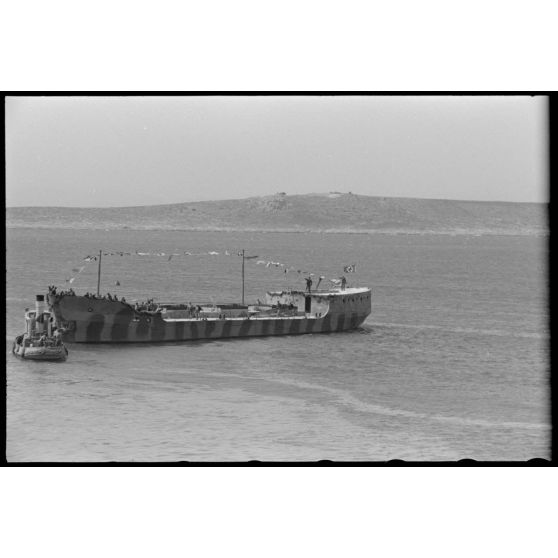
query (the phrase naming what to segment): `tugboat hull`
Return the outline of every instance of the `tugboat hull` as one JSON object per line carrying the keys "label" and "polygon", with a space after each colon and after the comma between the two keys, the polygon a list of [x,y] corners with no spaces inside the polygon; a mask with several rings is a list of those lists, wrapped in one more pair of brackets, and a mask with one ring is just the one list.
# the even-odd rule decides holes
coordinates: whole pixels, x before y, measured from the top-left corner
{"label": "tugboat hull", "polygon": [[25,360],[46,361],[65,361],[68,355],[68,350],[62,343],[60,346],[52,347],[26,347],[14,340],[12,351],[15,356]]}

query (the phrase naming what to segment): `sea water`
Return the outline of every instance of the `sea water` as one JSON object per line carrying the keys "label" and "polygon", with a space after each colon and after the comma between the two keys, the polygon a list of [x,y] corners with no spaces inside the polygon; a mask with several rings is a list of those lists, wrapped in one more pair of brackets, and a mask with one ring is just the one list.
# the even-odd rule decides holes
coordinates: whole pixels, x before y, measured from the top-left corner
{"label": "sea water", "polygon": [[[248,233],[13,228],[7,230],[7,460],[12,461],[262,461],[457,460],[521,460],[550,457],[550,386],[547,261],[547,238],[532,236],[488,236]],[[70,344],[66,363],[24,362],[11,355],[12,339],[24,329],[24,310],[52,283],[67,289],[66,278],[77,277],[71,285],[79,294],[97,289],[97,262],[89,263],[81,274],[71,271],[84,265],[83,258],[99,251],[165,252],[165,256],[103,256],[100,290],[135,300],[214,302],[240,301],[242,294],[240,249],[259,258],[246,261],[246,302],[263,299],[267,290],[305,287],[303,271],[325,276],[321,287],[343,274],[343,265],[356,264],[356,273],[346,274],[349,285],[372,288],[372,313],[359,330],[340,333],[159,344],[109,345]],[[285,274],[283,266],[257,264],[257,259],[274,261],[296,269]]]}

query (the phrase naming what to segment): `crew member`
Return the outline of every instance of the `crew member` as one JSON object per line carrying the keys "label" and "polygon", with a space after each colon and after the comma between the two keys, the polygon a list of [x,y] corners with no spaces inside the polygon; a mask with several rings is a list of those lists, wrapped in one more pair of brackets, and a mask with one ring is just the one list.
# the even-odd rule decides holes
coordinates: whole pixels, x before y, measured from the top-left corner
{"label": "crew member", "polygon": [[61,332],[59,329],[56,329],[53,334],[55,346],[59,346],[61,342],[62,333]]}
{"label": "crew member", "polygon": [[312,285],[312,281],[311,277],[307,277],[309,278],[306,278],[307,290],[310,294]]}

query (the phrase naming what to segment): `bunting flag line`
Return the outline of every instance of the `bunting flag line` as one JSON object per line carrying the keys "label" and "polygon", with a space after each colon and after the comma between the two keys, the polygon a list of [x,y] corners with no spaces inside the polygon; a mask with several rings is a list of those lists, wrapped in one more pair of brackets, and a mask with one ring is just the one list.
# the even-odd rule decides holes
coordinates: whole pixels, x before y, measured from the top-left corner
{"label": "bunting flag line", "polygon": [[[140,251],[136,250],[135,252],[113,251],[101,252],[105,256],[117,256],[166,257],[168,262],[179,256],[197,257],[202,256],[243,256],[243,251],[227,250],[220,251],[214,250],[200,252],[191,252],[186,250],[174,252],[156,251]],[[262,265],[268,268],[274,267],[281,270],[286,279],[287,274],[296,272],[298,275],[303,274],[309,278],[318,276],[317,287],[326,277],[323,275],[318,275],[310,270],[298,269],[285,263],[269,259],[261,259],[261,256],[255,255],[246,255],[244,250],[244,260],[254,261],[254,265]],[[79,274],[83,272],[87,265],[71,268],[73,276],[65,279],[65,283],[73,283]],[[343,267],[343,273],[356,273],[356,262]],[[82,261],[87,264],[98,261],[98,256],[88,255]],[[336,287],[342,285],[342,277],[328,279]],[[116,280],[115,285],[119,286],[120,282]]]}

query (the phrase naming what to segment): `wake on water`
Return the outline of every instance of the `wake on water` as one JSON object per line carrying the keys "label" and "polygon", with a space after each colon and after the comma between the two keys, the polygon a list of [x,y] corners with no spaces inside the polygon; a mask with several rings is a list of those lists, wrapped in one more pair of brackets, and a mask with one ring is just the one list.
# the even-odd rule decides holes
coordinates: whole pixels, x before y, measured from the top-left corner
{"label": "wake on water", "polygon": [[398,328],[424,330],[441,330],[445,332],[460,334],[486,335],[502,337],[509,337],[535,339],[550,339],[549,334],[541,333],[517,332],[494,329],[466,328],[450,327],[440,325],[422,324],[407,324],[388,322],[369,322],[365,327],[370,333],[375,328]]}

